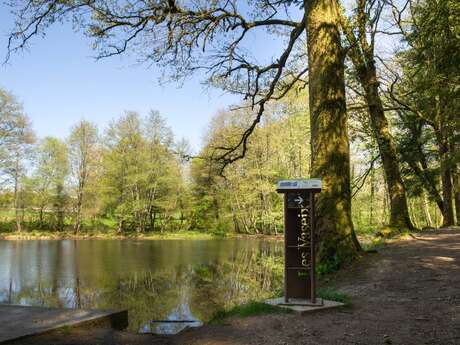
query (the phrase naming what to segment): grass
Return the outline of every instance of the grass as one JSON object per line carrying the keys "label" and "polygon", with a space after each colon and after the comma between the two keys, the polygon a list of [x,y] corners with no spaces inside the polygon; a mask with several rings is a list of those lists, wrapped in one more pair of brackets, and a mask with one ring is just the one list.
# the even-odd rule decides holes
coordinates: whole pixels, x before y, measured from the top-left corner
{"label": "grass", "polygon": [[[73,231],[73,219],[67,216],[64,221],[64,231],[59,232],[52,229],[50,225],[47,226],[45,222],[44,227],[40,229],[37,219],[37,213],[29,210],[26,211],[22,225],[23,230],[20,234],[15,231],[16,227],[14,215],[14,211],[7,209],[0,209],[0,239],[105,239],[124,239],[128,238],[149,240],[172,239],[209,239],[219,237],[232,237],[236,234],[228,233],[222,229],[212,229],[205,231],[193,229],[187,230],[179,230],[175,224],[171,224],[171,230],[167,230],[162,232],[157,231],[140,233],[134,230],[129,230],[125,231],[121,234],[117,232],[117,223],[114,218],[106,217],[100,217],[94,220],[82,219],[82,229],[76,236]],[[44,221],[49,220],[47,217]]]}
{"label": "grass", "polygon": [[338,292],[337,290],[330,288],[319,288],[317,292],[318,297],[327,300],[339,302],[344,304],[345,307],[350,307],[351,305],[351,297],[344,293]]}
{"label": "grass", "polygon": [[65,335],[70,335],[72,331],[72,327],[69,325],[65,325],[58,329]]}
{"label": "grass", "polygon": [[382,247],[385,245],[386,241],[384,238],[380,237],[375,237],[371,238],[367,238],[364,240],[360,239],[361,246],[365,253],[366,252],[371,253],[376,252]]}
{"label": "grass", "polygon": [[113,230],[95,230],[82,231],[77,235],[74,234],[72,230],[68,230],[60,232],[47,230],[35,230],[25,230],[21,233],[17,233],[13,231],[4,231],[0,232],[0,239],[137,239],[141,240],[182,239],[194,239],[199,240],[215,238],[219,236],[212,233],[208,233],[196,231],[185,231],[154,233],[138,233],[134,231],[120,234]]}
{"label": "grass", "polygon": [[232,317],[239,317],[241,318],[253,316],[269,314],[287,314],[292,312],[291,310],[255,301],[251,301],[240,305],[234,306],[229,309],[224,308],[217,311],[213,316],[210,322],[213,323],[220,322],[227,318]]}
{"label": "grass", "polygon": [[384,244],[395,242],[401,240],[405,240],[409,239],[413,236],[412,233],[416,233],[419,231],[417,230],[400,229],[398,228],[388,226],[375,226],[371,227],[362,227],[355,230],[362,248],[366,252],[371,253],[376,252],[382,247],[386,245]]}
{"label": "grass", "polygon": [[46,222],[49,217],[45,213],[45,223],[42,229],[39,227],[37,213],[30,210],[25,211],[22,223],[23,230],[20,234],[16,232],[15,215],[14,210],[8,209],[0,209],[0,239],[84,239],[89,238],[112,239],[120,239],[129,238],[150,240],[169,239],[209,239],[217,237],[229,237],[234,236],[221,229],[211,229],[207,231],[192,230],[179,230],[176,224],[171,224],[171,231],[158,232],[160,231],[139,233],[133,230],[125,231],[120,235],[117,231],[118,224],[115,219],[108,217],[99,217],[94,220],[82,219],[82,229],[78,235],[73,234],[73,219],[69,217],[64,218],[64,231],[59,232],[52,229]]}
{"label": "grass", "polygon": [[[253,316],[272,314],[287,314],[292,313],[292,310],[256,301],[251,301],[243,304],[234,306],[228,309],[224,308],[217,310],[211,319],[210,323],[218,323],[228,318],[233,317],[243,318]],[[351,298],[347,294],[339,292],[337,290],[330,288],[320,288],[317,293],[317,297],[328,300],[343,303],[345,307],[351,307]]]}

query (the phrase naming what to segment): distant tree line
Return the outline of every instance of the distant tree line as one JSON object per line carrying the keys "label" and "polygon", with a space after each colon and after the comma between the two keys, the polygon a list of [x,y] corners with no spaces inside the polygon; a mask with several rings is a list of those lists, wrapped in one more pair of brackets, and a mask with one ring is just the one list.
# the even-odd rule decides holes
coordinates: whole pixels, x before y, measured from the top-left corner
{"label": "distant tree line", "polygon": [[[133,167],[146,164],[126,155],[145,146],[135,141],[120,145],[105,138],[101,147],[102,181],[109,176],[115,183],[100,183],[108,188],[97,194],[102,204],[99,213],[115,217],[120,231],[129,226],[142,231],[156,226],[156,222],[177,219],[177,215],[157,210],[167,210],[166,205],[177,205],[182,218],[194,227],[232,226],[241,232],[278,231],[280,222],[279,198],[266,187],[278,178],[302,175],[322,178],[324,189],[318,196],[316,217],[320,243],[318,254],[320,260],[345,261],[355,256],[360,250],[353,224],[388,224],[389,234],[423,224],[448,226],[458,223],[460,211],[459,163],[460,7],[456,0],[358,0],[348,3],[337,0],[257,0],[253,1],[219,0],[133,2],[73,1],[44,0],[40,2],[18,1],[11,3],[16,21],[8,45],[8,53],[23,49],[33,37],[44,32],[54,23],[69,20],[92,38],[99,59],[134,51],[141,60],[164,67],[171,80],[182,79],[199,70],[206,71],[206,83],[242,97],[241,109],[216,116],[199,158],[192,161],[186,191],[192,195],[186,201],[157,199],[157,188],[148,185],[158,177],[147,177]],[[307,123],[299,149],[286,138],[298,138],[297,126],[290,126],[295,116],[286,111],[296,96],[305,98],[302,123]],[[263,35],[267,42],[277,39],[282,49],[274,49],[269,59],[261,55],[249,39],[254,34]],[[55,194],[54,205],[56,224],[60,222],[60,202]],[[307,160],[294,169],[296,153]],[[123,164],[124,169],[112,171],[110,165]],[[115,161],[105,156],[106,151],[118,155]],[[20,202],[18,189],[15,194],[16,211]],[[113,137],[122,132],[120,128],[113,131]],[[141,141],[151,142],[144,133]],[[164,147],[174,156],[176,150]],[[156,200],[162,200],[160,209],[156,204]]]}
{"label": "distant tree line", "polygon": [[1,202],[3,209],[14,213],[16,231],[21,232],[25,223],[29,229],[42,229],[60,231],[70,227],[77,233],[84,227],[104,226],[100,219],[105,219],[108,226],[115,226],[119,232],[134,230],[139,232],[172,229],[185,226],[185,219],[176,219],[176,214],[185,202],[183,170],[183,164],[178,153],[184,143],[174,141],[172,132],[158,112],[152,111],[145,118],[134,112],[128,112],[108,126],[103,134],[99,132],[95,124],[83,120],[72,127],[69,137],[65,139],[50,137],[35,139],[31,125],[20,105],[11,94],[1,90],[0,96],[3,101],[1,112],[1,175],[2,179]]}
{"label": "distant tree line", "polygon": [[[72,127],[68,138],[36,138],[31,125],[20,104],[9,92],[1,91],[1,166],[2,187],[0,198],[2,229],[11,231],[40,230],[86,232],[101,229],[112,229],[119,233],[194,230],[224,233],[232,231],[249,234],[277,234],[283,231],[282,200],[275,190],[276,181],[283,178],[302,178],[311,174],[309,142],[303,139],[310,130],[309,117],[303,116],[308,110],[304,87],[288,92],[285,98],[270,105],[262,122],[251,137],[246,158],[230,164],[222,177],[219,162],[214,159],[221,147],[232,146],[251,121],[253,113],[245,108],[218,112],[209,124],[201,151],[192,160],[188,143],[184,140],[175,140],[172,130],[158,112],[152,110],[146,117],[130,111],[112,122],[101,132],[94,124],[83,120]],[[410,108],[387,112],[392,122],[397,162],[401,167],[403,184],[407,185],[408,216],[417,228],[446,225],[443,192],[447,188],[443,182],[444,165],[441,154],[435,150],[437,143],[431,124],[411,113],[424,104],[414,104]],[[376,230],[391,221],[391,193],[385,180],[385,171],[371,124],[362,108],[354,109],[359,101],[351,97],[350,111],[351,163],[353,220],[359,232]],[[451,195],[459,196],[458,157],[453,150],[446,166],[451,170]],[[404,101],[400,97],[404,85],[401,81],[396,89],[384,94],[385,103]],[[452,133],[447,138],[452,145],[458,145],[457,120],[453,116],[449,123]],[[458,218],[459,199],[451,197],[452,214]],[[403,67],[411,53],[408,49],[400,58]],[[407,133],[419,128],[418,135]]]}

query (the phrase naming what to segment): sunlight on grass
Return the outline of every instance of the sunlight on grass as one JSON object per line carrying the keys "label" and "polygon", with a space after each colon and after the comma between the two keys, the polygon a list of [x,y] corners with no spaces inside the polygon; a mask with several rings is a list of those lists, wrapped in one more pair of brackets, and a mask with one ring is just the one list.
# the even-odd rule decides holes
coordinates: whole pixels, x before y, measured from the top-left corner
{"label": "sunlight on grass", "polygon": [[220,322],[225,319],[231,317],[247,317],[260,315],[267,314],[287,314],[292,312],[291,310],[255,301],[251,301],[244,304],[235,306],[228,309],[221,309],[216,312],[210,321],[211,323]]}

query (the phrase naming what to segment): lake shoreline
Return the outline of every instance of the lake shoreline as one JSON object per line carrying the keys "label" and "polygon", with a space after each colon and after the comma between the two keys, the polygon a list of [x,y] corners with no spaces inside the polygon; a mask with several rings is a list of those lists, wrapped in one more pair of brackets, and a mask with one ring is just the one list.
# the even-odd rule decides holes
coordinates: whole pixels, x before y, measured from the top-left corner
{"label": "lake shoreline", "polygon": [[83,232],[76,234],[72,231],[55,232],[47,231],[37,231],[35,230],[30,232],[24,231],[20,233],[12,232],[0,232],[0,240],[87,240],[91,239],[98,240],[127,240],[131,239],[138,240],[206,240],[224,238],[258,238],[266,240],[283,240],[283,234],[277,235],[249,234],[227,233],[225,235],[210,233],[195,231],[166,232],[158,233],[143,233],[131,232],[120,234],[116,232],[101,232],[97,231],[91,232]]}
{"label": "lake shoreline", "polygon": [[[427,343],[439,345],[453,344],[450,340],[459,338],[456,304],[458,292],[455,283],[460,279],[460,271],[455,263],[459,261],[460,229],[444,229],[420,234],[416,237],[395,242],[362,259],[355,260],[351,265],[329,275],[320,282],[322,286],[332,287],[339,292],[346,293],[351,299],[350,307],[305,315],[269,313],[244,317],[240,315],[231,315],[222,322],[210,323],[198,328],[191,328],[174,335],[158,335],[133,333],[128,331],[119,331],[100,326],[66,329],[24,339],[14,344],[29,345],[65,345],[71,343],[77,345],[95,344],[108,345],[172,345],[187,344],[191,345],[210,344],[264,344],[268,345],[297,344],[299,339],[316,344],[342,344],[349,343],[372,344],[418,344]],[[437,289],[443,286],[441,298]],[[434,299],[437,304],[433,309]],[[427,324],[431,325],[427,332]]]}

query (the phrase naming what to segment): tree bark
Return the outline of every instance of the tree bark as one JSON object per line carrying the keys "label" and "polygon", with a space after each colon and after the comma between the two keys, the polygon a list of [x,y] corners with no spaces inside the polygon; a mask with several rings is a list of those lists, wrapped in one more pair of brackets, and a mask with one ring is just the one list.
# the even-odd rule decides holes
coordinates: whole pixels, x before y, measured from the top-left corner
{"label": "tree bark", "polygon": [[[357,0],[357,23],[354,29],[351,24],[342,13],[341,26],[350,45],[349,55],[354,66],[358,80],[364,92],[364,97],[367,104],[372,131],[373,135],[377,142],[384,170],[389,197],[390,205],[390,215],[389,226],[396,228],[400,228],[413,229],[414,227],[409,216],[408,206],[404,184],[400,174],[398,160],[394,143],[391,135],[379,92],[379,85],[374,58],[374,44],[368,42],[367,27],[369,19],[366,13],[366,0]],[[355,35],[355,29],[358,31]]]}
{"label": "tree bark", "polygon": [[454,225],[453,201],[452,184],[452,173],[449,160],[450,159],[449,142],[449,136],[448,119],[446,105],[447,103],[443,96],[436,95],[434,99],[435,101],[435,120],[432,126],[434,131],[437,145],[440,163],[443,206],[442,212],[443,218],[443,222],[442,226],[450,226]]}
{"label": "tree bark", "polygon": [[78,234],[81,228],[81,213],[83,197],[83,191],[81,190],[79,190],[77,194],[76,216],[75,220],[74,229],[74,233],[77,234]]}
{"label": "tree bark", "polygon": [[443,226],[450,226],[454,225],[453,201],[452,192],[452,181],[451,172],[449,168],[445,167],[445,164],[441,164],[442,176],[442,180],[443,202]]}
{"label": "tree bark", "polygon": [[456,225],[460,227],[460,170],[458,166],[453,170],[453,176],[452,174],[453,179],[454,189],[454,195],[456,219]]}
{"label": "tree bark", "polygon": [[77,195],[76,214],[75,222],[74,227],[74,233],[77,234],[81,231],[81,223],[82,217],[81,215],[85,188],[87,176],[87,166],[86,151],[80,165],[79,163],[79,172],[78,176],[79,176]]}
{"label": "tree bark", "polygon": [[39,229],[43,229],[43,218],[44,206],[40,206],[39,213]]}
{"label": "tree bark", "polygon": [[369,204],[370,208],[369,221],[369,225],[371,225],[372,226],[374,222],[374,206],[373,208],[374,200],[374,196],[375,192],[374,183],[375,178],[374,177],[374,169],[372,166],[371,170],[372,168],[370,175],[370,200]]}
{"label": "tree bark", "polygon": [[118,222],[117,233],[120,234],[123,232],[124,228],[124,220],[121,218],[119,218]]}
{"label": "tree bark", "polygon": [[443,211],[443,200],[436,186],[436,181],[434,177],[428,172],[428,166],[425,159],[424,154],[418,162],[409,159],[408,162],[409,166],[422,184],[424,188],[429,194],[430,198],[435,201],[438,207],[441,212]]}
{"label": "tree bark", "polygon": [[427,226],[431,228],[432,226],[433,228],[433,223],[431,217],[429,209],[429,203],[426,194],[424,190],[422,190],[422,195],[421,195],[423,206],[422,204],[425,219]]}
{"label": "tree bark", "polygon": [[390,203],[390,219],[389,226],[397,228],[415,229],[410,219],[408,209],[405,186],[401,177],[394,143],[390,133],[388,122],[385,116],[378,88],[378,83],[375,66],[373,61],[368,61],[366,71],[363,71],[360,77],[362,85],[365,91],[365,97],[369,112],[371,125],[373,133],[378,145],[380,154],[382,161],[389,193]]}
{"label": "tree bark", "polygon": [[332,260],[340,262],[356,256],[360,247],[355,235],[351,215],[350,157],[345,96],[344,67],[344,59],[339,28],[340,8],[337,0],[314,0],[305,2],[305,9],[308,13],[307,24],[308,57],[309,67],[309,102],[311,126],[311,146],[312,156],[311,172],[313,177],[321,178],[323,183],[323,191],[318,194],[316,210],[316,226],[319,239],[318,258],[321,262],[326,263]]}
{"label": "tree bark", "polygon": [[56,187],[56,201],[55,208],[56,206],[57,226],[57,230],[59,231],[63,231],[64,229],[64,216],[65,218],[64,209],[64,198],[65,198],[63,194],[64,192],[64,187],[60,182]]}
{"label": "tree bark", "polygon": [[22,231],[20,215],[19,214],[19,162],[19,157],[17,157],[16,160],[15,164],[14,181],[14,202],[15,216],[16,228],[16,232],[20,233]]}
{"label": "tree bark", "polygon": [[443,216],[443,226],[450,226],[454,225],[453,201],[452,184],[452,173],[451,168],[449,165],[449,147],[448,140],[447,129],[445,125],[441,119],[439,129],[436,133],[436,137],[438,146],[440,161],[441,171],[441,175],[443,206],[442,212]]}

